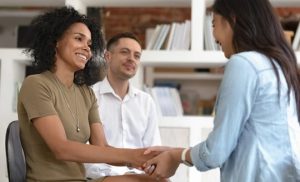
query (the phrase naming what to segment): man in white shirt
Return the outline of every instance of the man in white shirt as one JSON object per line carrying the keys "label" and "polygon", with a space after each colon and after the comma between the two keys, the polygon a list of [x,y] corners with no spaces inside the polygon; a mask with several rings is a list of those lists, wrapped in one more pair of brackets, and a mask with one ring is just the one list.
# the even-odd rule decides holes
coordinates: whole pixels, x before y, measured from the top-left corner
{"label": "man in white shirt", "polygon": [[[129,79],[133,77],[136,73],[139,65],[142,50],[140,42],[134,34],[127,32],[115,35],[108,41],[105,54],[105,58],[108,68],[106,77],[103,81],[99,82],[92,87],[98,100],[99,110],[100,116],[108,144],[114,147],[123,148],[138,148],[156,145],[160,145],[161,143],[157,120],[158,120],[154,101],[149,94],[135,88],[130,84]],[[86,165],[87,177],[93,177],[117,175],[139,171],[131,169],[125,167],[120,167],[110,166],[106,164],[95,164],[91,165]]]}

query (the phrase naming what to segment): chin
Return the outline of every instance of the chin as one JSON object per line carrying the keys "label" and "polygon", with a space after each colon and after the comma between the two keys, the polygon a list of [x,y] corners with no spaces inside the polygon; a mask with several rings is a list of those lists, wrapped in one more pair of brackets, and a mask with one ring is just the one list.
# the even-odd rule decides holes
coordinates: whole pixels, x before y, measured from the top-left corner
{"label": "chin", "polygon": [[224,53],[224,55],[228,60],[230,57],[230,56]]}
{"label": "chin", "polygon": [[223,51],[225,57],[228,59],[232,56],[232,53],[231,52]]}
{"label": "chin", "polygon": [[85,67],[86,66],[78,66],[76,71],[83,70]]}
{"label": "chin", "polygon": [[128,79],[130,79],[136,74],[127,73],[123,75]]}

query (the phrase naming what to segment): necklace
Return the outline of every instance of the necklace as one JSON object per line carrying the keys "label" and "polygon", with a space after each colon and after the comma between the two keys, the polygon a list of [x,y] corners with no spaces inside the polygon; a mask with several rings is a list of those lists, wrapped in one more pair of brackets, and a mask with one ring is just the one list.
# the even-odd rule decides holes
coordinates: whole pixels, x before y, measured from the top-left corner
{"label": "necklace", "polygon": [[73,86],[73,90],[75,98],[75,102],[76,114],[76,118],[72,111],[69,103],[67,100],[66,96],[65,96],[64,92],[63,92],[57,77],[54,73],[54,75],[55,79],[59,89],[60,94],[63,95],[64,100],[67,106],[67,107],[71,114],[73,119],[76,121],[77,121],[76,131],[79,132],[80,132],[80,125],[78,117],[77,102],[76,95],[75,86]]}

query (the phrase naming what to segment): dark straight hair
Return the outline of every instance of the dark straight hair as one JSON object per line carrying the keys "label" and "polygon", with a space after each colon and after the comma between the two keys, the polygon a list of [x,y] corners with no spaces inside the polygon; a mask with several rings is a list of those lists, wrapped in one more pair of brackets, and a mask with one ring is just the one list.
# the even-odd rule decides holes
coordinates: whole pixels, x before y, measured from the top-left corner
{"label": "dark straight hair", "polygon": [[298,118],[298,122],[300,123],[300,74],[297,66],[297,62],[295,54],[285,37],[281,24],[272,7],[268,0],[215,0],[215,1],[212,7],[213,12],[219,14],[229,22],[233,30],[233,44],[235,52],[252,51],[257,51],[267,56],[270,60],[276,75],[278,86],[278,92],[280,96],[280,80],[278,70],[275,63],[277,63],[281,68],[287,82],[288,88],[288,98],[290,101],[290,94],[292,89],[294,90],[295,94]]}

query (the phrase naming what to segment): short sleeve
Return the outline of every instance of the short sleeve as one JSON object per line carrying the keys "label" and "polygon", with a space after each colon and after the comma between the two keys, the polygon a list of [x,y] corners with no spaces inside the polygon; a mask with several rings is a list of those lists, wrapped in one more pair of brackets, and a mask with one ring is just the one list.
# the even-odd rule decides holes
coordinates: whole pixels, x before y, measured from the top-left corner
{"label": "short sleeve", "polygon": [[54,107],[53,103],[53,99],[51,95],[51,91],[50,89],[44,81],[39,77],[33,76],[28,76],[24,81],[21,88],[19,95],[19,102],[23,105],[26,112],[30,121],[35,118],[41,117],[49,115],[56,115],[57,113]]}
{"label": "short sleeve", "polygon": [[99,107],[97,101],[97,99],[94,92],[92,88],[88,87],[88,91],[91,99],[91,107],[89,113],[89,118],[88,116],[90,124],[95,123],[96,123],[100,122],[102,125],[99,115],[99,110],[98,112]]}

